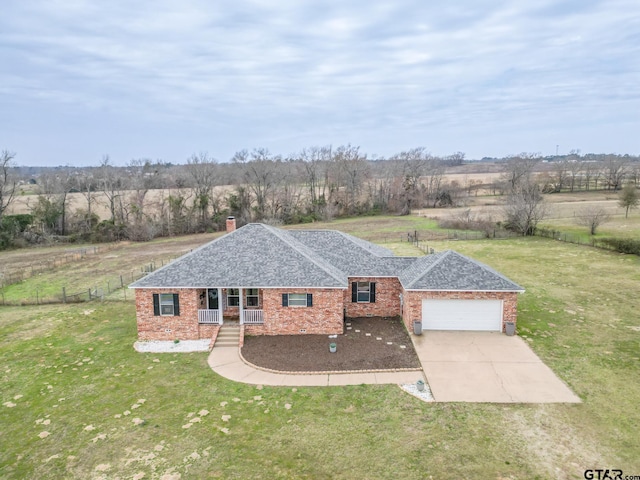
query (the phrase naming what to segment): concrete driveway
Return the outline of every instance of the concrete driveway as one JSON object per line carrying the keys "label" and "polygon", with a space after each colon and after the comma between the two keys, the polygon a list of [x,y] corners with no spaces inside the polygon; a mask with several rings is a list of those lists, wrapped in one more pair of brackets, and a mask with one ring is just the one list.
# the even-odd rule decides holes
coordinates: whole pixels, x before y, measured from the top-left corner
{"label": "concrete driveway", "polygon": [[436,401],[445,402],[535,403],[577,403],[581,401],[540,359],[531,349],[523,339],[517,336],[510,337],[496,332],[426,331],[421,336],[411,335],[414,345],[433,395]]}

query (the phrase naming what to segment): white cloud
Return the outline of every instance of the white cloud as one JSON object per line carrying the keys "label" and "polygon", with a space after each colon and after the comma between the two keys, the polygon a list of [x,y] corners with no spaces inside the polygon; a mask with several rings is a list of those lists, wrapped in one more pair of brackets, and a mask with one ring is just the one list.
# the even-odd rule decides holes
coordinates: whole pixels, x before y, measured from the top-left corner
{"label": "white cloud", "polygon": [[[408,0],[381,4],[361,2],[180,1],[112,2],[9,0],[0,19],[0,99],[9,111],[0,124],[5,134],[3,147],[18,151],[23,161],[55,154],[56,146],[76,144],[78,163],[94,153],[94,146],[83,143],[82,138],[113,145],[123,162],[146,148],[149,156],[181,161],[192,151],[207,150],[225,160],[237,149],[265,145],[273,151],[289,152],[310,144],[352,142],[369,151],[387,155],[420,144],[442,153],[467,149],[468,157],[509,153],[500,145],[525,136],[542,151],[570,136],[581,150],[640,150],[629,138],[610,134],[616,122],[622,122],[620,132],[640,122],[640,5],[629,0],[505,1],[476,1],[442,5]],[[57,122],[55,136],[43,136],[37,121],[9,122],[10,118],[73,118],[81,121]],[[606,135],[594,134],[593,117],[607,124]],[[133,125],[145,135],[128,140]],[[504,141],[488,141],[487,131]],[[103,128],[107,117],[112,123],[108,129]],[[49,142],[28,142],[31,137]]]}

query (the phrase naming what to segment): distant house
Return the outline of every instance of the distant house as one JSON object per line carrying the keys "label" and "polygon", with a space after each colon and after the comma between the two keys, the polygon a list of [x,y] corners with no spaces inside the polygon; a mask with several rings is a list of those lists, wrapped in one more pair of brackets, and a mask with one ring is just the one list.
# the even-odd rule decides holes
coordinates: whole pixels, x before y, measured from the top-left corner
{"label": "distant house", "polygon": [[401,316],[409,329],[414,320],[422,320],[423,329],[503,331],[506,321],[516,322],[517,293],[524,291],[521,287],[489,267],[451,250],[422,257],[397,257],[388,249],[335,230],[284,230],[262,224],[249,224],[236,230],[234,218],[227,221],[228,233],[133,283],[130,288],[135,289],[138,335],[140,340],[204,339],[209,337],[224,322],[240,322],[249,334],[279,335],[286,334],[342,334],[345,317]]}

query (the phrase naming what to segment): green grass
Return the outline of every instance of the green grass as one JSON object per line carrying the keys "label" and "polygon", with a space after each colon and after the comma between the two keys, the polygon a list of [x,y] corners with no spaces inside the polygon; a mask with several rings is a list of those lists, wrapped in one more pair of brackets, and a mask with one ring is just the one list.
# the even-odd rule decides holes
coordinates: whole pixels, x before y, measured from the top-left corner
{"label": "green grass", "polygon": [[[131,347],[136,335],[132,304],[109,302],[82,306],[14,307],[2,309],[2,334],[6,340],[0,348],[3,370],[0,446],[0,477],[5,478],[88,478],[105,470],[107,477],[131,477],[140,472],[151,478],[175,471],[185,478],[399,478],[441,478],[442,472],[467,477],[482,470],[493,477],[525,472],[528,478],[535,478],[535,468],[518,459],[518,446],[506,437],[496,437],[490,432],[497,425],[505,429],[503,414],[519,407],[424,404],[393,386],[364,386],[321,388],[262,388],[230,382],[214,374],[206,365],[206,354],[137,354]],[[474,437],[474,442],[459,438],[461,429]],[[43,432],[50,432],[46,439],[38,436]],[[467,443],[463,453],[458,447]],[[133,419],[144,421],[138,426]]]}
{"label": "green grass", "polygon": [[[67,295],[81,293],[85,294],[90,289],[99,288],[107,296],[109,291],[120,286],[120,275],[124,286],[139,277],[143,268],[154,262],[157,269],[163,264],[219,236],[221,234],[200,234],[173,238],[163,238],[146,243],[121,242],[97,254],[90,254],[80,259],[61,265],[54,269],[46,269],[27,278],[21,282],[5,286],[0,289],[1,301],[11,304],[46,302],[53,300],[58,302],[62,297],[62,290],[64,286]],[[64,257],[64,250],[59,247],[45,247],[36,249],[24,249],[5,252],[0,252],[4,267],[10,270],[29,270],[28,266],[30,251],[35,259],[33,263],[37,267],[40,262],[55,256]],[[109,298],[125,299],[126,292],[119,290]]]}
{"label": "green grass", "polygon": [[[586,468],[621,468],[628,475],[640,473],[640,412],[636,406],[640,393],[640,323],[636,310],[640,281],[640,258],[542,239],[433,242],[437,252],[450,247],[490,265],[527,288],[519,302],[519,333],[585,403],[573,405],[426,404],[392,386],[312,387],[259,387],[230,382],[208,369],[205,354],[138,354],[131,347],[136,338],[134,306],[131,302],[95,302],[79,305],[0,308],[0,478],[130,478],[143,472],[148,479],[175,472],[183,478],[377,478],[462,478],[515,479],[582,478]],[[400,253],[412,254],[410,243],[388,243]]]}

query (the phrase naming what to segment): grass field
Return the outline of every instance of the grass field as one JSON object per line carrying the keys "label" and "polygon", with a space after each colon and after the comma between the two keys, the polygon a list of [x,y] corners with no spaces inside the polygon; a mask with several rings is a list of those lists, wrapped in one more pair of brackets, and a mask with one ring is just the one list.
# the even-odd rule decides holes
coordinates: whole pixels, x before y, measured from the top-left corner
{"label": "grass field", "polygon": [[[583,478],[585,468],[620,468],[627,475],[640,475],[640,410],[640,320],[637,313],[637,294],[640,290],[640,259],[540,238],[503,240],[455,241],[433,244],[439,252],[450,247],[492,266],[527,288],[520,297],[518,329],[534,350],[584,401],[575,405],[425,404],[392,386],[264,388],[230,382],[216,375],[206,366],[206,354],[137,354],[132,347],[136,334],[133,302],[109,301],[80,304],[0,308],[0,426],[0,478],[239,478],[437,479],[448,478],[511,479]],[[423,219],[365,218],[331,224],[349,233],[401,232]],[[140,256],[139,246],[133,245],[122,248],[114,265],[127,264]],[[174,248],[171,240],[143,245],[146,251],[168,253]],[[422,254],[408,242],[384,243],[401,254]]]}
{"label": "grass field", "polygon": [[[119,242],[95,254],[91,253],[80,260],[65,263],[54,269],[47,269],[28,278],[24,281],[1,288],[2,302],[11,304],[36,303],[36,294],[39,301],[59,300],[64,286],[68,295],[97,287],[106,292],[108,281],[111,288],[119,287],[121,275],[126,286],[131,280],[132,276],[137,279],[141,269],[153,262],[158,269],[163,264],[183,254],[220,235],[220,233],[183,236],[175,238],[162,238],[150,243]],[[10,272],[26,270],[28,274],[32,265],[37,269],[43,264],[48,265],[51,258],[65,259],[67,252],[75,252],[84,246],[65,247],[55,246],[32,249],[18,249],[0,253],[3,271]],[[123,299],[127,293],[120,289],[110,297]],[[92,246],[85,246],[91,252]]]}

